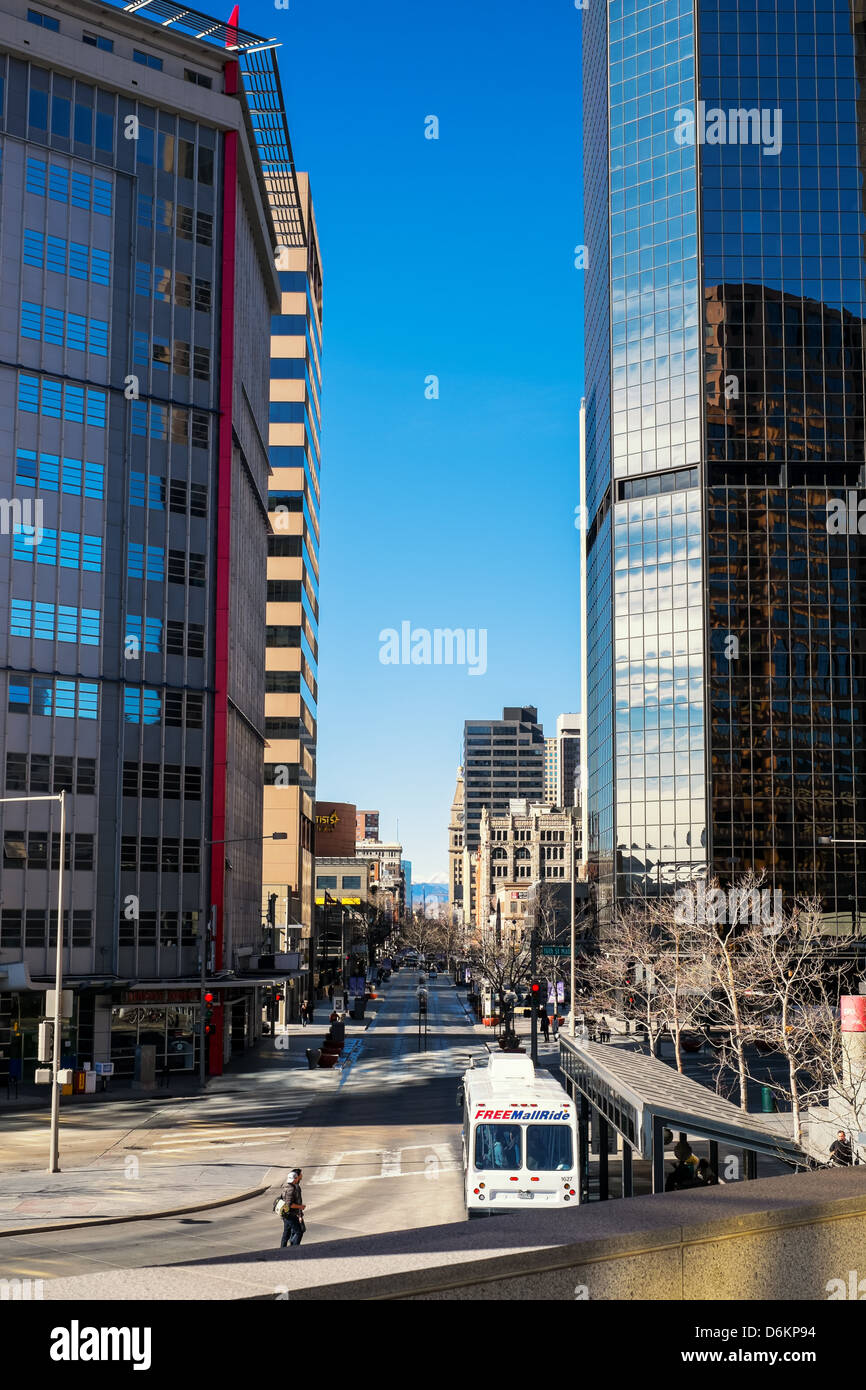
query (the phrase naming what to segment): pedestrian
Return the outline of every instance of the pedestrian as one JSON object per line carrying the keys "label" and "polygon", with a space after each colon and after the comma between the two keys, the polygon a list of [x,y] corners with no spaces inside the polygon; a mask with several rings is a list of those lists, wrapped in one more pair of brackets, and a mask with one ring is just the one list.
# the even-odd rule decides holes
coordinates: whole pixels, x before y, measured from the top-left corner
{"label": "pedestrian", "polygon": [[559,1035],[559,1025],[556,1005],[554,1007],[554,1011],[552,1017],[552,1028],[554,1040],[557,1040]]}
{"label": "pedestrian", "polygon": [[541,1028],[545,1043],[549,1043],[550,1026],[549,1019],[545,1008],[539,1007],[539,1013]]}
{"label": "pedestrian", "polygon": [[301,1182],[303,1174],[301,1168],[293,1168],[280,1195],[282,1203],[283,1232],[280,1247],[293,1246],[300,1246],[305,1231],[304,1206],[302,1199]]}
{"label": "pedestrian", "polygon": [[171,1070],[169,1061],[166,1059],[161,1069],[160,1076],[160,1085],[168,1089],[170,1088],[170,1082]]}
{"label": "pedestrian", "polygon": [[699,1167],[699,1161],[688,1142],[680,1139],[674,1147],[674,1154],[678,1164],[686,1166],[689,1170],[692,1177],[697,1176]]}
{"label": "pedestrian", "polygon": [[334,997],[334,987],[333,983],[330,983],[327,992],[329,1002],[332,1006]]}
{"label": "pedestrian", "polygon": [[307,1017],[310,1024],[314,1024],[315,1010],[315,1001],[311,995],[307,1003]]}
{"label": "pedestrian", "polygon": [[308,1013],[307,1000],[302,1000],[300,1008],[300,1014],[302,1025],[302,1027],[306,1028],[308,1019]]}
{"label": "pedestrian", "polygon": [[697,1170],[697,1176],[704,1185],[718,1185],[718,1176],[711,1167],[707,1159],[703,1158],[699,1160]]}
{"label": "pedestrian", "polygon": [[832,1163],[837,1166],[850,1166],[852,1162],[852,1148],[845,1131],[840,1129],[834,1142],[830,1147],[830,1152]]}

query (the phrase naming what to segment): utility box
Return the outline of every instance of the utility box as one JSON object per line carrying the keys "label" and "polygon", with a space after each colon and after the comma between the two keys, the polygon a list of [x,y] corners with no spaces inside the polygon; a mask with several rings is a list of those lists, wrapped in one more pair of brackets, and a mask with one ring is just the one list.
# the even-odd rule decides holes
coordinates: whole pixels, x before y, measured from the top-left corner
{"label": "utility box", "polygon": [[36,1084],[50,1084],[52,1075],[51,1068],[38,1068],[35,1072],[34,1079]]}
{"label": "utility box", "polygon": [[134,1078],[136,1083],[147,1089],[153,1089],[155,1085],[156,1059],[156,1048],[153,1044],[137,1046],[135,1052],[135,1067]]}

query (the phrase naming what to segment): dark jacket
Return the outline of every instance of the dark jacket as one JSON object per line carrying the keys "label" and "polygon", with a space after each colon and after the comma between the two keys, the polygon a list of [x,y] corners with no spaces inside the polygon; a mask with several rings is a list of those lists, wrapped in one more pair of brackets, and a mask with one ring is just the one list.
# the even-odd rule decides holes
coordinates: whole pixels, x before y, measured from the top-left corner
{"label": "dark jacket", "polygon": [[303,1218],[303,1212],[298,1209],[302,1204],[302,1194],[300,1184],[295,1182],[287,1182],[282,1190],[281,1195],[282,1200],[295,1210],[291,1211],[291,1216],[301,1219]]}

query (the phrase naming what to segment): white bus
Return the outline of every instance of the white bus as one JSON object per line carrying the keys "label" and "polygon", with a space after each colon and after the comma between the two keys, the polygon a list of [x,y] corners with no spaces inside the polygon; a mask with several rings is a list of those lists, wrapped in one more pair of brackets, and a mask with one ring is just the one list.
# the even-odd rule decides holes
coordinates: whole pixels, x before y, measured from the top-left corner
{"label": "white bus", "polygon": [[577,1110],[566,1091],[547,1071],[536,1072],[530,1057],[519,1054],[490,1054],[486,1067],[472,1065],[464,1074],[457,1099],[463,1110],[462,1134],[466,1208],[469,1217],[518,1209],[530,1203],[536,1208],[563,1207],[577,1202]]}

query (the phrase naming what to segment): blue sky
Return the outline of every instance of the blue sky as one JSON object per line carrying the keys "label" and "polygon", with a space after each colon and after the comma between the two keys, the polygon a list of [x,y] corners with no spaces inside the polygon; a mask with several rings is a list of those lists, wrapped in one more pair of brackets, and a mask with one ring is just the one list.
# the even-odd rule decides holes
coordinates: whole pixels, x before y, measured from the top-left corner
{"label": "blue sky", "polygon": [[[580,14],[567,0],[526,3],[454,0],[421,7],[402,0],[292,0],[290,10],[244,0],[240,24],[282,40],[281,70],[296,163],[310,174],[323,257],[325,287],[318,795],[380,810],[383,839],[399,831],[416,880],[445,874],[448,819],[465,718],[498,717],[503,705],[533,703],[551,732],[558,712],[578,708],[578,413],[582,384],[582,275],[572,264],[581,233]],[[379,633],[406,620],[415,628],[486,628],[488,659],[483,677],[456,666],[381,665]],[[425,140],[425,116],[439,117],[439,140]],[[439,400],[425,400],[425,377],[439,376]]]}

